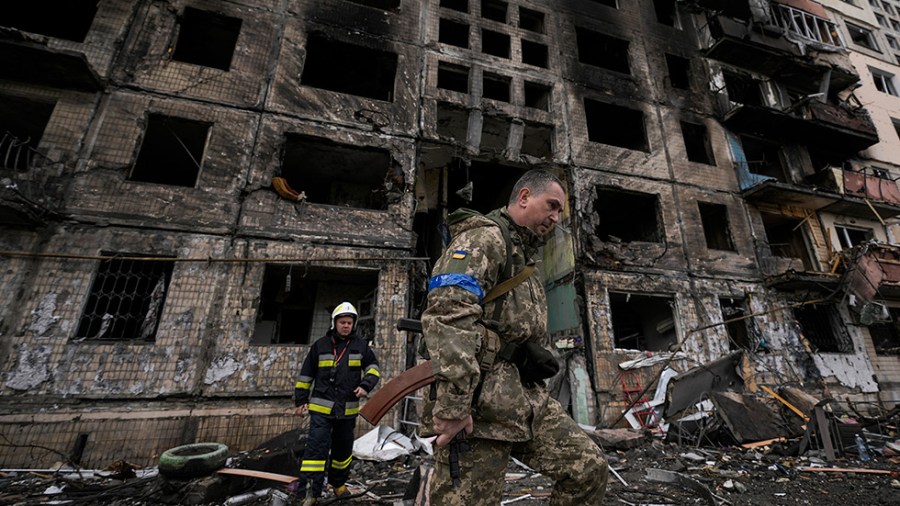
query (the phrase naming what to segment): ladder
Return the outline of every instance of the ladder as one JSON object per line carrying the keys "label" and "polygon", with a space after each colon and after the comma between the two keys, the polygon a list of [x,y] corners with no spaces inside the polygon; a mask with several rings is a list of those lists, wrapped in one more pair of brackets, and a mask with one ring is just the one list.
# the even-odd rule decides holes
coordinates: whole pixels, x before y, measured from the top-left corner
{"label": "ladder", "polygon": [[619,373],[620,381],[622,386],[623,396],[626,403],[626,407],[631,406],[635,417],[638,421],[641,427],[646,429],[657,430],[660,422],[656,412],[650,401],[643,392],[643,388],[638,376],[634,371],[626,370]]}

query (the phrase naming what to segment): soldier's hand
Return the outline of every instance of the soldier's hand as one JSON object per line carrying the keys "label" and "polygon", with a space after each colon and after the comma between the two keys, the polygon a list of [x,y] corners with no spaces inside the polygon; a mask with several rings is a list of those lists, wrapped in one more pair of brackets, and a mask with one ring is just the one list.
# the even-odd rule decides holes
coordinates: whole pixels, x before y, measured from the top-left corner
{"label": "soldier's hand", "polygon": [[434,443],[440,447],[444,446],[451,442],[455,435],[464,429],[466,434],[470,434],[474,429],[472,416],[468,415],[466,418],[457,420],[446,419],[435,417],[433,419],[433,427],[435,432],[438,436]]}
{"label": "soldier's hand", "polygon": [[307,404],[303,404],[301,405],[296,407],[294,413],[295,416],[304,416],[307,414],[308,406]]}
{"label": "soldier's hand", "polygon": [[366,390],[362,387],[357,387],[354,391],[355,396],[358,398],[363,398],[368,396],[368,391]]}

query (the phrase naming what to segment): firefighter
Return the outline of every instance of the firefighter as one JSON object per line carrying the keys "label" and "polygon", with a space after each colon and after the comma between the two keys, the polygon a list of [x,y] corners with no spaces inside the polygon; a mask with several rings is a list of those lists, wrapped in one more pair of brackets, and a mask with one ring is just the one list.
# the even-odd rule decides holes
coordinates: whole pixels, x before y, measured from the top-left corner
{"label": "firefighter", "polygon": [[381,378],[378,361],[367,340],[357,334],[358,311],[350,302],[343,302],[332,311],[330,330],[312,345],[302,365],[295,388],[295,416],[310,415],[309,432],[306,448],[300,467],[301,487],[306,486],[305,506],[313,506],[322,494],[326,476],[336,496],[349,495],[346,485],[350,471],[355,424],[361,400],[369,394]]}

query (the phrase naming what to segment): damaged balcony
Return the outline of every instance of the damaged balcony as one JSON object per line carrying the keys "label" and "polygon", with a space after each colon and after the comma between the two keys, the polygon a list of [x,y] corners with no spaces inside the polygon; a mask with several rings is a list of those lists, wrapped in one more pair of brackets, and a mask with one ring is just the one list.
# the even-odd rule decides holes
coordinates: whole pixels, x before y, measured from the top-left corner
{"label": "damaged balcony", "polygon": [[869,302],[879,299],[900,299],[900,247],[883,243],[867,242],[845,252],[844,259],[848,273],[847,279],[848,291],[858,298],[857,306],[863,307]]}
{"label": "damaged balcony", "polygon": [[[855,83],[859,79],[849,62],[843,41],[835,24],[828,19],[827,12],[818,4],[806,0],[748,1],[698,0],[698,4],[707,9],[707,24],[701,31],[705,57],[769,76],[786,74],[798,77],[801,73],[816,77],[827,71],[831,89],[842,90]],[[810,63],[800,58],[815,50],[816,64]]]}
{"label": "damaged balcony", "polygon": [[90,0],[75,0],[68,2],[54,2],[52,7],[43,2],[23,4],[16,9],[6,10],[0,23],[0,68],[4,69],[5,79],[82,91],[98,91],[103,87],[100,77],[82,52],[54,47],[52,42],[56,39],[78,43],[84,43],[97,11],[97,2]]}

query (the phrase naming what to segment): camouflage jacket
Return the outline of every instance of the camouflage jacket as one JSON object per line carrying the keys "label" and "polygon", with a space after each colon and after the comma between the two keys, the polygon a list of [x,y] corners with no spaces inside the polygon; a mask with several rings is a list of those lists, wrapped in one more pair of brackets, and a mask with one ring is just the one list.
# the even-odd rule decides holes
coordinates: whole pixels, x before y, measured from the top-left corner
{"label": "camouflage jacket", "polygon": [[[533,411],[547,401],[544,387],[523,387],[515,365],[498,359],[486,374],[478,402],[473,408],[472,401],[480,376],[478,353],[485,321],[493,319],[497,304],[502,304],[495,329],[503,342],[543,341],[546,335],[547,317],[546,295],[538,271],[505,295],[481,307],[482,299],[501,279],[507,258],[506,241],[496,222],[475,212],[458,211],[449,217],[453,240],[434,268],[430,282],[427,307],[422,316],[424,336],[436,379],[436,400],[426,403],[424,426],[431,429],[431,415],[449,419],[460,419],[472,412],[475,424],[475,437],[506,441],[523,441],[531,438],[530,424]],[[535,255],[542,242],[540,237],[513,222],[503,207],[490,213],[508,225],[512,248],[512,275],[518,273]]]}

